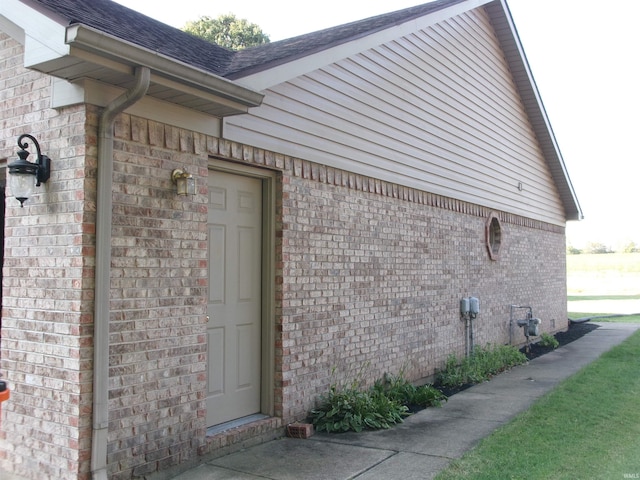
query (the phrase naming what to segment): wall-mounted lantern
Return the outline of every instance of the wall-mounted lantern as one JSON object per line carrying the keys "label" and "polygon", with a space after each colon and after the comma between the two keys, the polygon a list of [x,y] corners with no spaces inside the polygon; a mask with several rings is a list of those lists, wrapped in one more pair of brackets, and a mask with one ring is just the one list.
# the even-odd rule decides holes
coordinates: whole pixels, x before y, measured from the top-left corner
{"label": "wall-mounted lantern", "polygon": [[[9,179],[9,186],[14,197],[19,201],[22,208],[25,202],[34,192],[34,188],[46,182],[50,176],[50,159],[47,155],[42,155],[39,144],[35,138],[28,134],[23,134],[18,139],[17,143],[20,149],[17,153],[19,159],[13,162],[8,165]],[[25,138],[29,139],[33,144],[36,150],[37,156],[35,164],[26,160],[29,155],[27,142],[21,142]]]}
{"label": "wall-mounted lantern", "polygon": [[184,196],[191,195],[195,195],[196,191],[195,185],[195,181],[194,177],[183,169],[175,169],[172,173],[172,180],[176,187],[176,191],[177,195]]}

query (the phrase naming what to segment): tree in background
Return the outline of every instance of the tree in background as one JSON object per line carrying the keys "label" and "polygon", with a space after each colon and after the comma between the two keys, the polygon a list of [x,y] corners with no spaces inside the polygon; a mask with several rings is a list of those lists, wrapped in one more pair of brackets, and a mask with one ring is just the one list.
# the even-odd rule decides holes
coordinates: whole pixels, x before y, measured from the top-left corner
{"label": "tree in background", "polygon": [[592,254],[602,254],[613,253],[613,250],[604,244],[597,242],[589,242],[586,246],[585,253]]}
{"label": "tree in background", "polygon": [[574,245],[569,244],[566,248],[566,253],[569,255],[575,255],[583,253],[580,249],[573,246]]}
{"label": "tree in background", "polygon": [[269,36],[264,33],[258,25],[249,22],[245,19],[239,19],[232,13],[220,15],[216,19],[206,16],[201,16],[198,20],[187,22],[182,29],[184,31],[220,46],[234,50],[238,50],[253,46],[265,44],[270,42]]}
{"label": "tree in background", "polygon": [[622,251],[622,253],[640,253],[640,248],[635,242],[631,241],[623,246]]}

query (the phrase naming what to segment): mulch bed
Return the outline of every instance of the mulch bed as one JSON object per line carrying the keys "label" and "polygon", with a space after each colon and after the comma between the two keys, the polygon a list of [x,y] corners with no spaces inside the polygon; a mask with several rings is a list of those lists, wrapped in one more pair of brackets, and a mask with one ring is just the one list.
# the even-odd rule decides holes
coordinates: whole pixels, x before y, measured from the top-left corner
{"label": "mulch bed", "polygon": [[[589,322],[579,323],[569,322],[569,326],[568,331],[556,333],[554,336],[560,345],[556,348],[559,348],[576,340],[598,328],[599,326]],[[543,347],[533,342],[529,347],[528,353],[525,346],[520,349],[526,356],[530,360],[555,350],[553,348]],[[447,387],[439,386],[437,383],[433,385],[448,397],[449,397],[474,385],[473,383],[455,387]]]}
{"label": "mulch bed", "polygon": [[[586,334],[598,328],[599,326],[589,322],[579,323],[574,323],[570,322],[568,330],[565,332],[560,332],[554,335],[555,339],[560,343],[558,348],[574,341],[580,338]],[[527,357],[530,360],[555,350],[553,348],[543,347],[536,343],[532,343],[528,353],[525,346],[521,350]]]}

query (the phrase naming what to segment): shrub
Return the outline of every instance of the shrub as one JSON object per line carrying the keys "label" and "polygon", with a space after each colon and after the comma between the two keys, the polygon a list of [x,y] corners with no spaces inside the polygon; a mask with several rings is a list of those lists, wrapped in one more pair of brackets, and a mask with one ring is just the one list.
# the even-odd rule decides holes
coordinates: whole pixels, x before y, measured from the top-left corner
{"label": "shrub", "polygon": [[404,416],[408,415],[407,407],[387,397],[374,389],[367,391],[361,391],[355,388],[349,388],[339,391],[334,384],[327,395],[321,398],[321,405],[317,408],[312,410],[310,414],[311,421],[318,431],[335,432],[343,432],[352,431],[359,432],[365,429],[386,429],[397,423],[401,423]]}
{"label": "shrub", "polygon": [[385,374],[383,379],[376,382],[373,388],[380,393],[397,402],[408,407],[415,406],[423,408],[432,407],[439,407],[447,398],[441,391],[429,384],[416,386],[405,379],[402,372],[398,375]]}
{"label": "shrub", "polygon": [[359,432],[365,429],[386,429],[397,423],[401,423],[404,417],[411,415],[408,406],[424,408],[431,406],[439,406],[448,399],[444,394],[431,385],[415,386],[405,379],[402,372],[398,375],[385,374],[382,380],[376,381],[373,387],[367,390],[360,389],[363,370],[357,374],[357,379],[344,386],[332,384],[328,393],[320,397],[319,406],[311,411],[309,416],[310,420],[318,431],[325,431],[329,433],[352,431]]}
{"label": "shrub", "polygon": [[559,343],[557,339],[553,336],[546,332],[541,334],[541,338],[539,342],[539,345],[546,348],[550,348],[555,349],[559,347]]}
{"label": "shrub", "polygon": [[450,355],[447,359],[444,368],[438,375],[438,382],[445,387],[458,387],[469,384],[479,383],[487,380],[496,374],[520,364],[526,363],[527,359],[525,355],[516,348],[508,345],[496,346],[489,345],[486,347],[476,347],[471,355],[460,360],[454,355]]}

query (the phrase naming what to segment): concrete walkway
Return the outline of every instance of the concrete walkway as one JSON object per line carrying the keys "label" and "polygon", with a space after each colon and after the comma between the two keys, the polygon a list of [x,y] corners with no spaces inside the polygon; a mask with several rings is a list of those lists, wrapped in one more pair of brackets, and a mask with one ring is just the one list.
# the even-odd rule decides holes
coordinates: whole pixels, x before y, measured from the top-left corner
{"label": "concrete walkway", "polygon": [[385,480],[391,478],[424,480],[432,478],[452,460],[458,458],[501,425],[506,423],[560,383],[613,347],[619,344],[640,328],[640,324],[610,323],[598,323],[600,327],[574,342],[483,383],[452,396],[442,408],[429,408],[407,418],[404,423],[387,430],[360,433],[330,434],[317,434],[307,440],[283,439],[274,441],[207,462],[174,478],[176,480],[330,480],[354,479],[363,480]]}

